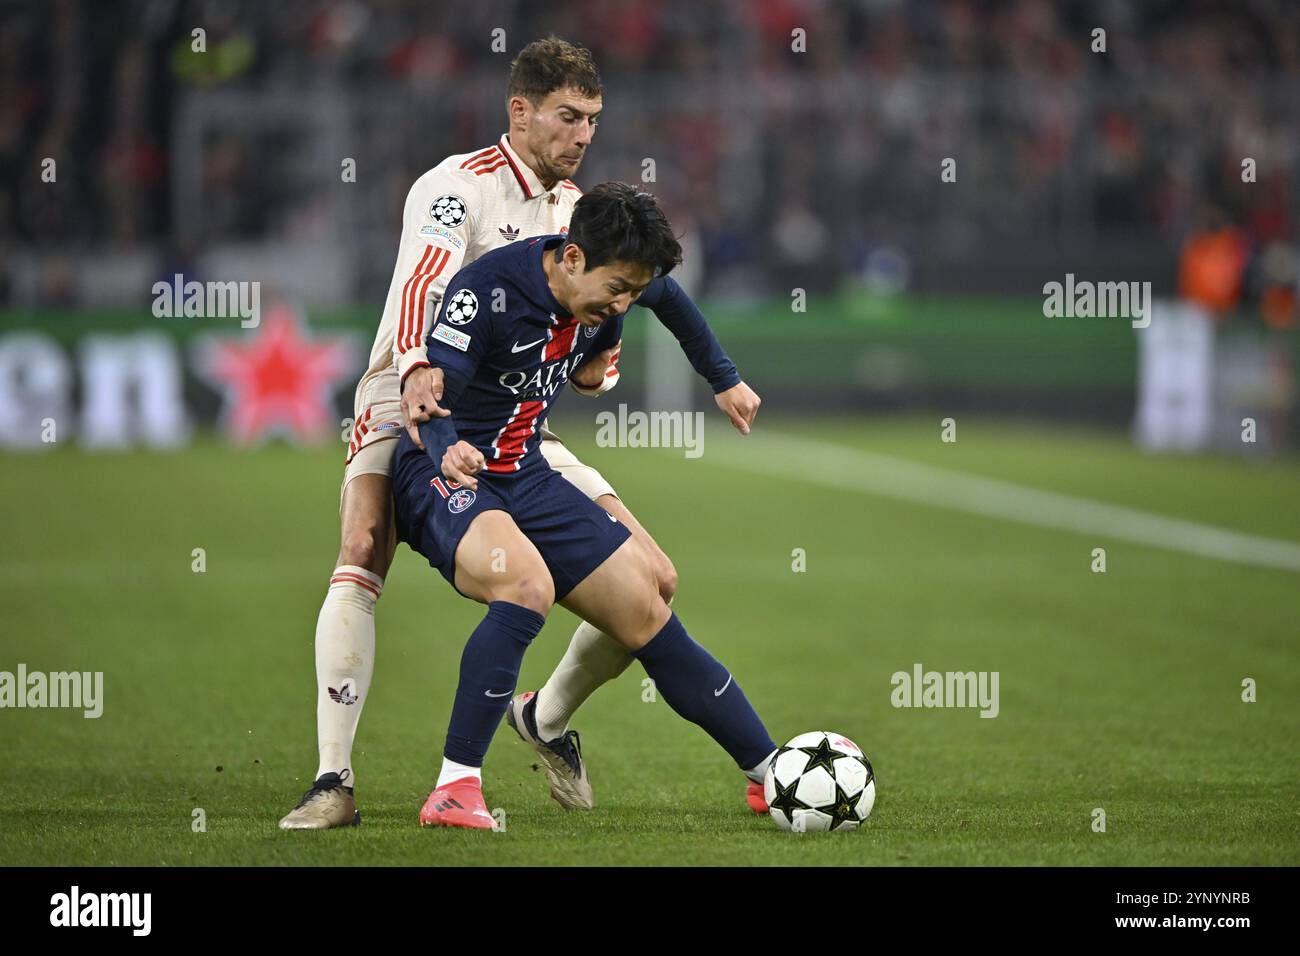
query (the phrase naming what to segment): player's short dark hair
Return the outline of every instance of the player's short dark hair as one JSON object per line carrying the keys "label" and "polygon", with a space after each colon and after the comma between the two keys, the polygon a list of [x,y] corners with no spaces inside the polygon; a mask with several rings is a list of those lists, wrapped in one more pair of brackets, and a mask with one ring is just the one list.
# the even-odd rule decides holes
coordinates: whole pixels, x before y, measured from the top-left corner
{"label": "player's short dark hair", "polygon": [[602,95],[601,79],[589,50],[552,35],[545,39],[534,41],[523,48],[512,63],[507,90],[507,99],[521,95],[537,106],[550,92],[573,88],[591,98]]}
{"label": "player's short dark hair", "polygon": [[574,244],[585,254],[585,269],[594,269],[611,262],[627,262],[645,265],[656,275],[667,275],[682,259],[681,248],[666,217],[654,196],[622,182],[606,182],[598,185],[578,199],[572,215],[566,243],[556,250],[558,260],[565,245]]}

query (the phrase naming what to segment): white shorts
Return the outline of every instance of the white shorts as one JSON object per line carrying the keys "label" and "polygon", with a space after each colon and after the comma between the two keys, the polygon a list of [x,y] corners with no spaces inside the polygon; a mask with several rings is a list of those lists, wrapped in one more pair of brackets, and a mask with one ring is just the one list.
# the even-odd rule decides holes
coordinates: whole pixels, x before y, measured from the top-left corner
{"label": "white shorts", "polygon": [[357,388],[354,400],[354,424],[348,447],[341,493],[351,479],[364,474],[380,474],[391,478],[392,461],[395,450],[393,442],[403,432],[399,380],[395,371],[362,379]]}
{"label": "white shorts", "polygon": [[[354,426],[349,446],[340,493],[340,502],[348,482],[359,475],[378,474],[391,478],[396,439],[403,433],[399,382],[395,369],[391,375],[387,373],[359,383],[354,406]],[[551,466],[593,501],[606,494],[618,496],[597,470],[582,463],[543,423],[541,430],[541,452]]]}
{"label": "white shorts", "polygon": [[593,501],[604,495],[618,496],[612,487],[597,470],[582,463],[559,439],[543,425],[541,432],[543,439],[540,446],[541,452],[553,469],[558,472]]}

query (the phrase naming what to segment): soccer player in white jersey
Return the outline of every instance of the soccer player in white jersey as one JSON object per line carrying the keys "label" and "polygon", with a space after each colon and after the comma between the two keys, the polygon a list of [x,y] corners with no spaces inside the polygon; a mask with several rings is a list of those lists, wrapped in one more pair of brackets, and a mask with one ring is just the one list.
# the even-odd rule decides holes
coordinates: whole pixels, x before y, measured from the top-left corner
{"label": "soccer player in white jersey", "polygon": [[[599,75],[588,51],[551,36],[526,47],[512,63],[508,91],[509,132],[491,147],[448,158],[416,180],[405,202],[398,258],[370,363],[356,390],[354,428],[348,450],[340,501],[341,547],[317,623],[315,644],[319,764],[315,783],[279,825],[285,829],[319,829],[358,824],[351,750],[373,672],[375,648],[374,611],[396,548],[390,471],[397,437],[404,426],[418,444],[417,424],[428,419],[442,393],[441,376],[426,362],[425,338],[449,280],[462,267],[489,250],[526,237],[564,232],[581,191],[571,180],[590,145],[603,104]],[[511,703],[510,724],[539,753],[554,796],[565,808],[590,809],[593,794],[569,718],[597,687],[622,673],[633,659],[616,641],[583,622],[553,675],[537,694],[522,694]],[[677,586],[674,565],[597,472],[582,463],[542,426],[542,451],[551,466],[624,524],[649,552],[663,599],[671,600]],[[718,407],[742,433],[748,433],[760,403],[704,326],[712,347],[710,362],[695,365],[713,384]],[[604,380],[573,383],[583,394],[599,394],[617,383],[617,350]]]}

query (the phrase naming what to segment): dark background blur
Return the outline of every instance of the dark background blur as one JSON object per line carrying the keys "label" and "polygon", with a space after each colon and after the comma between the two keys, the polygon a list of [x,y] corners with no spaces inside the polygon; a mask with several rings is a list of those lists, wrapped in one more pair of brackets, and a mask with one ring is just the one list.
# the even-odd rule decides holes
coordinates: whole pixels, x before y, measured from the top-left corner
{"label": "dark background blur", "polygon": [[[591,48],[604,78],[606,113],[578,181],[640,180],[646,158],[655,160],[654,190],[687,240],[691,284],[747,375],[772,349],[749,344],[754,328],[794,323],[827,388],[779,378],[790,364],[772,368],[769,390],[817,404],[892,408],[955,402],[1127,423],[1135,405],[1136,336],[1123,321],[1043,318],[1041,286],[1069,272],[1097,280],[1150,280],[1157,296],[1198,299],[1188,243],[1209,236],[1232,286],[1203,303],[1216,321],[1266,334],[1287,366],[1268,389],[1273,410],[1293,405],[1300,152],[1300,5],[1288,0],[1129,2],[793,0],[426,3],[407,0],[0,2],[0,303],[11,329],[49,328],[51,310],[145,310],[151,283],[163,277],[254,279],[309,310],[313,324],[341,322],[363,339],[376,325],[392,272],[402,201],[412,181],[447,155],[487,145],[505,130],[504,83],[509,61],[526,42],[552,32]],[[815,297],[806,314],[789,315],[792,288]],[[39,180],[43,158],[58,158],[57,187]],[[955,158],[957,182],[940,183],[940,164]],[[340,182],[340,162],[355,159],[356,182]],[[807,53],[790,51],[794,29],[806,30]],[[192,29],[206,30],[206,51],[192,50]],[[1105,53],[1093,52],[1093,29],[1105,29]],[[1243,159],[1254,160],[1254,181],[1242,182]],[[505,30],[504,53],[491,51],[496,29]]]}

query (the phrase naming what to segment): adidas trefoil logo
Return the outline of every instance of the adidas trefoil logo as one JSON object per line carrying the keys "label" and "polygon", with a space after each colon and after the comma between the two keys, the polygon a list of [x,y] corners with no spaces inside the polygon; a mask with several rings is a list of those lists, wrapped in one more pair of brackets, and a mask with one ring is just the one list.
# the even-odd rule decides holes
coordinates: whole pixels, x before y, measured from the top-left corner
{"label": "adidas trefoil logo", "polygon": [[511,226],[507,223],[504,227],[500,227],[499,231],[506,241],[513,241],[519,237],[520,233],[520,229]]}
{"label": "adidas trefoil logo", "polygon": [[344,682],[339,689],[328,687],[328,693],[332,700],[338,703],[346,705],[353,705],[359,700],[358,696],[352,693],[352,689],[347,682]]}

